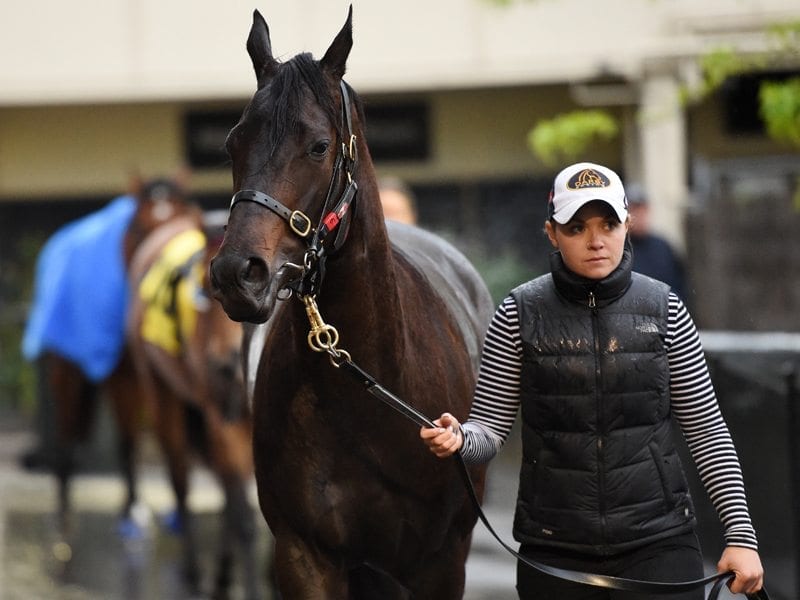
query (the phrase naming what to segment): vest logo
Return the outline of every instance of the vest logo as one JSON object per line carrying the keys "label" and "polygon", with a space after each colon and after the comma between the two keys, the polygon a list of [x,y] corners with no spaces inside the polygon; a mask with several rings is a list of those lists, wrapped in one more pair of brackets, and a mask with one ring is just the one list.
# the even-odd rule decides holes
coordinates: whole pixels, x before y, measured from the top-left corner
{"label": "vest logo", "polygon": [[635,329],[641,333],[649,334],[654,333],[656,334],[659,333],[658,326],[653,322],[646,322],[637,325]]}
{"label": "vest logo", "polygon": [[579,190],[587,188],[605,188],[611,185],[609,180],[606,176],[594,169],[588,168],[580,171],[570,178],[566,185],[567,189],[574,190]]}

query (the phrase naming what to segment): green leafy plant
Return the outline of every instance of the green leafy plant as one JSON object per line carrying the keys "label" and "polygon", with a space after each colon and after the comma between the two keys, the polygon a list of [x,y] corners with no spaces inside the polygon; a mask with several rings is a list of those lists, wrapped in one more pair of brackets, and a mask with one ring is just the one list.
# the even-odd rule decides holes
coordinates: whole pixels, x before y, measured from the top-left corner
{"label": "green leafy plant", "polygon": [[768,134],[777,141],[800,147],[800,77],[780,82],[774,82],[768,81],[761,84],[759,91],[760,113],[765,122]]}
{"label": "green leafy plant", "polygon": [[700,72],[700,81],[692,86],[683,85],[680,91],[682,103],[687,104],[700,102],[721,87],[728,78],[766,67],[767,59],[762,55],[743,55],[730,46],[722,46],[714,49],[698,58],[698,64]]}
{"label": "green leafy plant", "polygon": [[619,133],[619,127],[615,118],[605,111],[597,110],[581,110],[558,115],[551,119],[539,121],[529,132],[527,138],[529,147],[534,154],[547,165],[554,165],[560,162],[573,160],[580,156],[596,140],[611,140]]}
{"label": "green leafy plant", "polygon": [[530,266],[511,250],[504,250],[499,253],[488,253],[484,251],[472,251],[469,257],[482,277],[494,300],[495,304],[499,304],[509,291],[523,281],[530,279],[532,275]]}
{"label": "green leafy plant", "polygon": [[[718,89],[729,77],[784,66],[796,66],[800,60],[800,20],[774,24],[764,29],[766,49],[762,52],[747,54],[728,46],[717,48],[700,57],[698,64],[701,76],[699,84],[692,86],[684,86],[681,92],[683,101],[689,103],[700,101]],[[768,135],[774,140],[800,147],[800,78],[790,78],[782,81],[766,81],[761,84],[759,91],[760,114],[766,125]]]}
{"label": "green leafy plant", "polygon": [[4,409],[20,410],[25,413],[30,413],[34,410],[36,402],[36,375],[34,366],[26,361],[21,354],[21,343],[25,321],[32,291],[36,257],[44,241],[41,235],[31,234],[22,237],[8,252],[0,257],[0,288],[3,292],[0,302],[0,413]]}

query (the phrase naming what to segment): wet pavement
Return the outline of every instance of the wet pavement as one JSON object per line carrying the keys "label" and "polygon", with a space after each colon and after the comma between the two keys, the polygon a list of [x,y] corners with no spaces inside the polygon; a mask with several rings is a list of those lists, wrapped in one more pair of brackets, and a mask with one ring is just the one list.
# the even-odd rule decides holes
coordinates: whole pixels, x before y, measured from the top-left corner
{"label": "wet pavement", "polygon": [[[33,438],[25,428],[11,425],[5,418],[0,433],[0,600],[188,600],[205,596],[190,593],[183,584],[180,540],[167,523],[174,505],[165,471],[156,460],[145,458],[139,468],[140,501],[136,509],[137,521],[141,526],[136,535],[121,535],[118,512],[124,500],[125,488],[116,472],[78,473],[73,480],[71,497],[74,509],[68,540],[60,539],[55,515],[57,498],[55,480],[50,474],[21,470],[18,461],[20,454],[32,446]],[[222,504],[222,494],[209,472],[197,468],[192,474],[189,504],[194,513],[200,552],[201,571],[208,574],[202,584],[204,589],[210,589],[215,568],[216,539],[219,534],[218,512]],[[266,527],[259,518],[257,551],[264,558],[258,564],[265,564],[270,540]],[[232,599],[243,597],[240,583],[236,577],[230,591]],[[265,600],[272,596],[265,590]]]}
{"label": "wet pavement", "polygon": [[[54,478],[48,474],[21,470],[18,460],[20,454],[32,445],[33,439],[26,427],[4,417],[0,431],[0,600],[194,600],[208,597],[215,569],[214,547],[219,528],[217,512],[222,505],[222,496],[212,476],[201,468],[193,470],[189,503],[194,513],[200,542],[200,563],[205,576],[200,594],[192,594],[186,588],[181,577],[180,540],[164,523],[174,506],[165,471],[156,460],[145,457],[139,468],[140,501],[137,519],[142,526],[143,535],[126,538],[120,535],[117,514],[123,500],[125,491],[120,478],[113,471],[76,474],[72,490],[74,516],[68,545],[58,537],[55,517],[56,489]],[[475,529],[472,552],[468,561],[465,600],[514,600],[515,560],[502,551],[480,522]],[[497,460],[489,480],[485,508],[491,522],[505,540],[511,542],[511,512],[516,491],[515,468]],[[260,564],[268,564],[271,539],[259,512],[258,550]],[[243,590],[236,571],[231,589],[231,600],[243,598]],[[263,600],[274,598],[264,576]],[[256,503],[254,487],[251,500]]]}
{"label": "wet pavement", "polygon": [[[26,428],[0,417],[0,600],[201,600],[209,597],[216,569],[215,552],[222,496],[211,474],[200,467],[193,470],[189,503],[194,514],[200,549],[201,570],[205,574],[200,593],[188,592],[182,578],[180,540],[165,523],[173,508],[172,493],[152,443],[139,468],[140,502],[137,515],[144,534],[138,537],[121,537],[117,515],[126,491],[114,471],[77,474],[72,493],[74,512],[69,546],[58,537],[55,518],[56,488],[52,475],[21,470],[18,459],[34,440]],[[479,521],[474,529],[472,550],[468,560],[464,600],[515,600],[516,563]],[[512,435],[506,448],[491,464],[483,510],[503,541],[516,548],[511,532],[519,455],[518,436]],[[262,588],[263,600],[275,600],[265,574],[272,540],[261,515],[257,512],[257,540],[258,564],[266,565]],[[239,600],[245,596],[237,570],[230,591],[230,600]],[[771,591],[774,600],[788,599],[775,584],[777,577],[773,577]],[[714,564],[706,563],[707,574],[713,572]],[[734,598],[726,590],[720,600]],[[250,495],[256,507],[254,484]]]}
{"label": "wet pavement", "polygon": [[[19,418],[0,413],[0,600],[195,600],[184,588],[180,574],[180,541],[160,523],[172,508],[172,494],[155,452],[140,468],[141,520],[148,525],[146,537],[123,540],[117,533],[117,512],[123,500],[123,486],[106,455],[104,468],[77,476],[73,489],[75,512],[72,545],[66,548],[54,533],[55,483],[51,476],[21,470],[17,461],[21,452],[31,446],[32,436]],[[800,599],[796,574],[800,572],[800,512],[796,509],[798,493],[796,428],[788,410],[796,398],[785,398],[780,377],[767,377],[771,371],[762,362],[746,362],[736,356],[736,360],[718,357],[710,362],[725,415],[735,439],[748,485],[748,500],[758,532],[771,600]],[[514,600],[515,560],[501,548],[480,522],[474,530],[472,551],[468,560],[465,600]],[[490,467],[484,509],[502,539],[514,547],[511,531],[520,449],[518,432],[512,432],[509,442]],[[202,546],[200,559],[205,573],[213,572],[215,540],[219,532],[217,514],[223,498],[209,473],[199,468],[193,474],[190,504],[196,516]],[[714,565],[721,552],[722,537],[716,513],[701,488],[694,468],[687,470],[699,518],[698,532],[705,552],[707,574],[715,571]],[[260,564],[268,564],[271,538],[258,514]],[[750,383],[736,375],[745,365],[760,376]],[[242,598],[241,583],[235,579],[230,600]],[[100,427],[99,435],[113,436],[111,427]],[[274,600],[265,583],[263,600]],[[773,369],[786,363],[776,359],[769,359]],[[719,600],[735,598],[724,591]]]}

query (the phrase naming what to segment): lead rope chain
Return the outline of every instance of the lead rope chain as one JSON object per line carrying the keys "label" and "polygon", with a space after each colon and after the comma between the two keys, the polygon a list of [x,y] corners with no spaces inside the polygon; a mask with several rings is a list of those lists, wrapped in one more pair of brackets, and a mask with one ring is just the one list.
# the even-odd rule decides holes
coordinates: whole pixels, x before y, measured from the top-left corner
{"label": "lead rope chain", "polygon": [[338,349],[339,335],[336,328],[324,322],[320,313],[314,296],[310,295],[301,296],[310,325],[310,330],[307,337],[307,341],[310,348],[316,352],[328,352],[331,364],[338,369],[345,362],[351,362],[351,356],[347,351]]}
{"label": "lead rope chain", "polygon": [[[667,595],[695,589],[714,583],[707,600],[716,600],[722,588],[736,576],[733,572],[719,573],[698,580],[672,583],[636,580],[604,575],[593,574],[553,567],[524,557],[507,544],[494,529],[482,509],[467,468],[460,453],[455,454],[459,471],[478,517],[490,533],[507,552],[531,568],[557,578],[595,587]],[[303,295],[299,298],[303,301],[310,325],[310,330],[307,339],[309,347],[316,352],[327,352],[332,365],[337,368],[343,367],[361,381],[368,392],[420,426],[435,427],[431,420],[380,385],[376,380],[353,362],[348,352],[338,348],[339,334],[336,328],[324,322],[314,296]],[[760,592],[745,595],[749,600],[771,600],[763,586]]]}

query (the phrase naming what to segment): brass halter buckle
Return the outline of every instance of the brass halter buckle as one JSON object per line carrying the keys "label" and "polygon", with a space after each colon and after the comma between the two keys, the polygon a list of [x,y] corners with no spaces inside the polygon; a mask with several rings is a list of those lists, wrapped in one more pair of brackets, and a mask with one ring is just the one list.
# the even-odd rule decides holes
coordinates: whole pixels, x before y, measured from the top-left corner
{"label": "brass halter buckle", "polygon": [[302,212],[298,210],[293,210],[289,219],[289,223],[291,230],[301,237],[306,238],[310,233],[312,226],[310,218]]}

